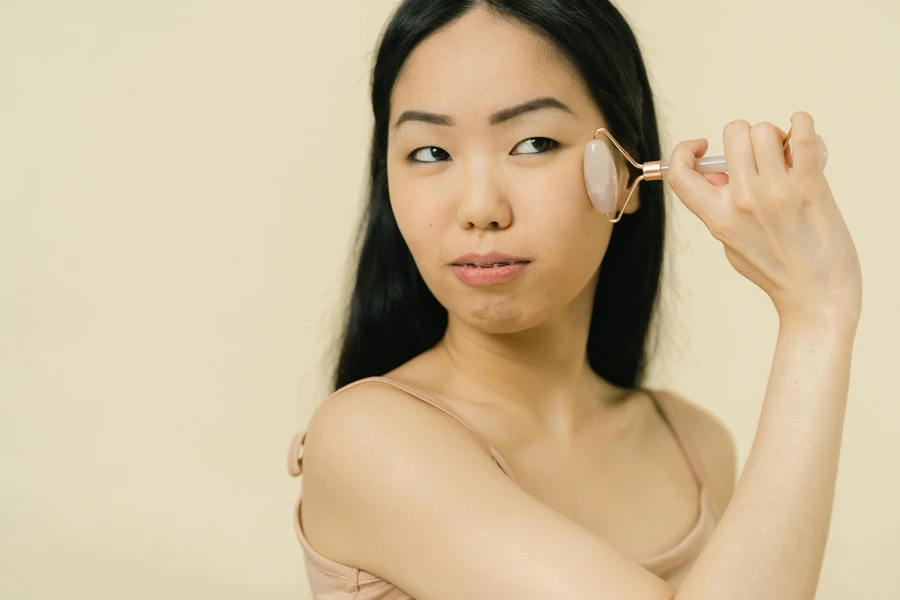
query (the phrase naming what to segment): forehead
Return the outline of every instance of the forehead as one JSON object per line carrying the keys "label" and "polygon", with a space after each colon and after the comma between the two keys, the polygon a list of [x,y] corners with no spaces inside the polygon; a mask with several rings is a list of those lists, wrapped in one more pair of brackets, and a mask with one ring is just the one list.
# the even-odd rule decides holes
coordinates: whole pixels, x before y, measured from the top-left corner
{"label": "forehead", "polygon": [[576,110],[589,101],[580,79],[566,60],[559,56],[551,42],[522,24],[495,16],[482,9],[477,9],[465,15],[458,21],[432,34],[415,48],[408,58],[396,83],[392,97],[392,115],[409,108],[434,109],[455,112],[453,108],[465,106],[466,112],[488,113],[499,107],[511,106],[529,98],[546,95],[557,96]]}

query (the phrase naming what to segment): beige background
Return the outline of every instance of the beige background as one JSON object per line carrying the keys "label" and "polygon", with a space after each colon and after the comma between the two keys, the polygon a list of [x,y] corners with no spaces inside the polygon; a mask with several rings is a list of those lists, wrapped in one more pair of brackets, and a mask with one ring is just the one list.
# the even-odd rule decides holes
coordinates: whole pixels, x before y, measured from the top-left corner
{"label": "beige background", "polygon": [[[371,51],[395,0],[218,2],[196,0],[41,2],[0,0],[0,463],[0,596],[7,598],[308,598],[301,552],[291,527],[291,507],[301,483],[285,473],[285,447],[327,393],[328,342],[337,322],[348,250],[361,205],[370,118],[367,96]],[[857,341],[835,509],[818,598],[896,598],[900,547],[900,400],[896,387],[900,314],[897,256],[898,217],[900,10],[893,0],[866,0],[826,5],[816,1],[692,2],[621,0],[645,50],[662,122],[666,152],[683,138],[709,137],[711,154],[722,153],[721,129],[732,118],[772,122],[786,129],[793,110],[810,111],[831,152],[826,173],[858,246],[865,278],[865,307]],[[719,416],[735,432],[742,466],[752,444],[773,350],[776,319],[767,297],[730,268],[718,244],[675,197],[667,291],[667,340],[649,383],[679,391]]]}

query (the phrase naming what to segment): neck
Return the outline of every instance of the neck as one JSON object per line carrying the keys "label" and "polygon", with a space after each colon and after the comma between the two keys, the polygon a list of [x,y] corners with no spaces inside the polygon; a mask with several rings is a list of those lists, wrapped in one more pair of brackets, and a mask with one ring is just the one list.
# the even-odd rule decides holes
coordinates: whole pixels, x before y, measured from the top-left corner
{"label": "neck", "polygon": [[450,314],[445,336],[433,350],[441,363],[447,385],[455,396],[466,398],[477,404],[512,410],[534,421],[553,435],[569,437],[592,416],[615,402],[622,394],[622,390],[604,381],[588,365],[586,350],[591,312],[579,315],[564,311],[562,315],[537,327],[513,333],[491,334],[472,327]]}

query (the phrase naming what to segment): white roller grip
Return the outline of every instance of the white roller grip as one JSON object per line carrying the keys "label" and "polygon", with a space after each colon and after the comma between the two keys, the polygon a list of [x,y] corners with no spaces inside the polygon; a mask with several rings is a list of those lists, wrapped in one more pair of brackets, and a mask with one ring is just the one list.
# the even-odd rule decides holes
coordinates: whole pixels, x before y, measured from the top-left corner
{"label": "white roller grip", "polygon": [[[699,173],[723,173],[728,171],[725,156],[721,156],[702,157],[695,162],[695,170]],[[828,154],[826,145],[823,138],[817,134],[817,146],[819,154],[819,160],[822,170],[827,163]],[[788,146],[785,152],[785,158],[788,164],[792,164],[792,139],[788,141]],[[668,168],[668,164],[664,164],[662,171],[666,175]],[[788,160],[789,156],[791,160]]]}

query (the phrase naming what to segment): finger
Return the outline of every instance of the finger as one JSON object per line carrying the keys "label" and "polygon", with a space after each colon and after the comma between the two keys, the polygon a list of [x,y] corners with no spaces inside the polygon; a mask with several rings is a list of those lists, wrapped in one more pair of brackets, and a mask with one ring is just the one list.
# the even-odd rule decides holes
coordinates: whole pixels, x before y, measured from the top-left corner
{"label": "finger", "polygon": [[696,160],[704,155],[708,148],[708,140],[701,138],[700,139],[684,141],[676,145],[669,160],[666,181],[685,206],[706,224],[710,217],[721,205],[720,197],[721,191],[707,180],[703,175],[697,172],[695,166]]}
{"label": "finger", "polygon": [[745,184],[754,188],[759,177],[750,136],[750,124],[745,120],[737,120],[729,123],[725,126],[723,133],[724,149],[728,173],[731,181],[740,184]]}
{"label": "finger", "polygon": [[811,173],[822,170],[813,117],[806,112],[798,111],[791,116],[791,138],[790,143],[793,164],[792,171],[806,173]]}
{"label": "finger", "polygon": [[729,179],[727,173],[707,173],[702,175],[704,178],[716,187],[722,187],[729,184]]}
{"label": "finger", "polygon": [[787,174],[787,168],[783,146],[787,134],[772,123],[762,122],[753,126],[750,131],[750,135],[757,168],[761,178],[778,180]]}

